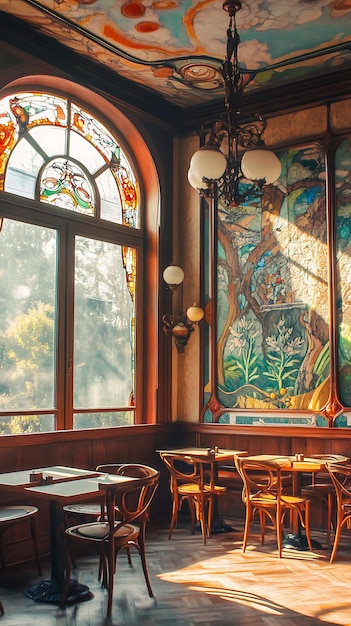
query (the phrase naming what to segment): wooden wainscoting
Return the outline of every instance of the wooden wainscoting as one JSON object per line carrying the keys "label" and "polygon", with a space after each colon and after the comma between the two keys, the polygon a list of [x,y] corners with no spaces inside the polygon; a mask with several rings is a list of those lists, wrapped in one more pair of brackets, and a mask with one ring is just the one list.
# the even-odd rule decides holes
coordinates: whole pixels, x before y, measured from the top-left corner
{"label": "wooden wainscoting", "polygon": [[[159,469],[162,465],[156,450],[161,447],[179,445],[172,437],[171,429],[166,425],[146,425],[85,431],[68,431],[30,435],[8,436],[0,437],[0,473],[56,465],[72,466],[93,470],[99,463],[109,463],[135,462],[148,464]],[[26,526],[19,526],[8,531],[5,541],[5,560],[8,565],[32,559],[33,550]],[[27,497],[23,494],[12,494],[2,491],[1,496],[2,503],[18,503],[33,504],[39,508],[39,516],[38,525],[40,554],[47,554],[49,550],[49,507],[48,502]],[[154,500],[154,509],[160,519],[168,519],[170,500],[167,474],[163,472],[158,490]]]}
{"label": "wooden wainscoting", "polygon": [[[248,450],[251,454],[270,453],[288,454],[303,453],[307,455],[330,452],[351,457],[351,429],[316,429],[301,427],[251,427],[220,424],[206,424],[177,422],[154,425],[149,424],[126,427],[85,431],[68,431],[30,435],[8,436],[0,437],[0,472],[5,472],[54,465],[63,465],[94,469],[99,463],[116,462],[137,462],[149,464],[161,470],[161,480],[153,505],[153,517],[166,525],[169,521],[171,510],[168,476],[156,450],[162,448],[173,448],[190,445]],[[16,528],[8,533],[5,556],[8,565],[32,558],[32,546],[26,532]],[[49,549],[49,526],[48,505],[43,500],[37,502],[1,492],[2,502],[20,502],[39,506],[39,537],[41,554],[47,554]],[[220,513],[225,517],[242,520],[244,513],[240,488],[228,492],[228,496],[220,499]],[[321,528],[322,521],[318,519],[313,524]]]}
{"label": "wooden wainscoting", "polygon": [[[305,456],[328,453],[344,455],[351,458],[351,429],[339,429],[285,426],[252,426],[179,422],[172,427],[178,438],[186,445],[192,446],[211,447],[217,446],[220,448],[246,450],[251,454],[267,454],[274,453],[282,455],[291,455],[302,452]],[[242,519],[245,511],[241,501],[241,493],[240,489],[230,489],[227,497],[220,499],[221,514],[228,517]],[[321,510],[314,510],[312,523],[314,528],[322,528],[325,523]]]}

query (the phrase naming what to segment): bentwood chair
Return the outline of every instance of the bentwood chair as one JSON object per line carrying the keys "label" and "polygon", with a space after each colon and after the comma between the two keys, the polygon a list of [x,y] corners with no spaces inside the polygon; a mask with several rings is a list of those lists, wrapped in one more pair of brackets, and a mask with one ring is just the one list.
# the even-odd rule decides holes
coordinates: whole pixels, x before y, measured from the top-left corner
{"label": "bentwood chair", "polygon": [[296,512],[305,528],[308,545],[311,551],[312,547],[309,525],[309,502],[307,498],[284,494],[281,471],[281,467],[277,462],[252,460],[244,457],[236,457],[235,461],[238,471],[242,478],[243,484],[242,498],[246,508],[245,519],[245,525],[242,550],[245,552],[247,545],[250,528],[254,520],[256,513],[258,513],[261,529],[261,545],[264,545],[266,521],[267,517],[271,521],[276,531],[279,557],[282,557],[283,524],[286,513]]}
{"label": "bentwood chair", "polygon": [[[327,545],[330,546],[331,531],[335,526],[336,499],[334,486],[332,480],[328,471],[326,470],[325,472],[313,473],[311,483],[303,485],[301,490],[301,494],[322,507],[322,511],[325,510],[327,514]],[[331,462],[342,462],[346,458],[340,455],[324,454],[316,454],[309,457],[313,459],[325,460]]]}
{"label": "bentwood chair", "polygon": [[[63,510],[65,514],[65,526],[92,521],[99,521],[104,515],[104,500],[100,498],[99,502],[75,503],[63,506]],[[141,464],[110,463],[108,464],[100,464],[95,468],[97,472],[101,472],[105,474],[125,474],[128,469],[128,475],[135,477],[149,476],[149,467]]]}
{"label": "bentwood chair", "polygon": [[31,536],[33,543],[36,562],[39,575],[41,575],[41,568],[37,540],[37,534],[36,521],[38,512],[38,508],[34,506],[25,505],[0,506],[0,555],[2,567],[5,567],[3,544],[3,536],[8,530],[16,525],[27,522],[29,523]]}
{"label": "bentwood chair", "polygon": [[341,532],[344,527],[351,528],[351,465],[347,465],[338,463],[327,462],[327,468],[335,489],[336,497],[336,522],[334,542],[330,558],[330,564],[334,561],[340,540]]}
{"label": "bentwood chair", "polygon": [[222,495],[226,492],[226,487],[214,484],[214,469],[213,458],[209,455],[203,457],[165,452],[160,452],[160,456],[169,471],[170,479],[170,489],[172,497],[172,513],[169,534],[170,540],[178,521],[178,514],[181,509],[184,502],[188,503],[191,516],[192,532],[194,535],[196,521],[199,521],[201,529],[204,544],[206,545],[206,538],[210,537],[213,512],[213,505],[214,497]]}
{"label": "bentwood chair", "polygon": [[[116,570],[117,556],[122,549],[128,549],[134,546],[139,553],[149,596],[153,596],[147,569],[145,549],[146,522],[149,518],[149,512],[152,501],[159,482],[159,472],[150,466],[147,476],[137,478],[131,482],[104,484],[106,492],[106,519],[71,527],[65,530],[66,546],[66,578],[60,604],[61,608],[65,606],[70,583],[70,578],[72,566],[70,545],[74,543],[95,545],[99,554],[102,573],[102,584],[108,591],[108,598],[107,617],[111,617],[114,585]],[[125,469],[125,475],[131,475],[126,464]]]}
{"label": "bentwood chair", "polygon": [[[100,497],[100,501],[95,503],[72,503],[63,507],[65,515],[65,527],[68,528],[69,526],[86,523],[93,521],[100,521],[106,518],[106,512],[105,499]],[[140,478],[148,476],[153,473],[153,469],[146,465],[130,463],[112,463],[108,464],[101,464],[96,467],[96,471],[106,474],[118,474],[131,476],[136,478]],[[129,564],[131,564],[131,554],[129,549],[127,549],[128,559]],[[71,554],[72,565],[75,566],[73,555]],[[144,525],[149,520],[145,516]],[[101,565],[100,563],[99,576],[99,580],[101,573]],[[116,510],[116,515],[118,518],[118,513]]]}

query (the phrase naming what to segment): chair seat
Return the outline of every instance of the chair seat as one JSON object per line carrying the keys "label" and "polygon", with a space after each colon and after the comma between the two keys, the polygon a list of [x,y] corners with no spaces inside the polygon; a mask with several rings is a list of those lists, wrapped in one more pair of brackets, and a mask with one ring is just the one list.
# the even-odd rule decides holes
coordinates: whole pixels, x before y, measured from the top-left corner
{"label": "chair seat", "polygon": [[[81,526],[72,527],[66,531],[69,534],[76,534],[81,535],[90,539],[103,540],[108,536],[109,526],[107,522],[99,523],[101,522],[94,522],[96,523],[85,524]],[[139,527],[131,524],[127,524],[120,527],[117,531],[115,535],[115,539],[129,536],[134,534],[139,531]]]}
{"label": "chair seat", "polygon": [[98,517],[101,513],[101,505],[97,503],[96,504],[92,503],[91,504],[87,503],[83,503],[81,504],[78,503],[70,505],[66,505],[62,508],[66,513],[86,516],[89,515]]}
{"label": "chair seat", "polygon": [[30,517],[37,514],[38,508],[34,506],[18,505],[14,505],[12,506],[0,507],[0,523],[10,522],[18,519],[22,519],[26,517]]}
{"label": "chair seat", "polygon": [[[33,543],[35,556],[39,575],[41,575],[41,568],[37,540],[37,536],[36,521],[38,512],[38,508],[35,506],[20,504],[15,504],[17,505],[0,506],[0,560],[3,567],[5,566],[3,548],[3,535],[14,526],[20,523],[25,522],[29,523],[31,531],[31,536]],[[1,602],[0,605],[0,615],[1,611]]]}
{"label": "chair seat", "polygon": [[[219,483],[224,485],[228,488],[234,490],[241,491],[243,486],[242,479],[240,475],[237,471],[235,467],[229,466],[220,466],[218,470],[217,479]],[[284,489],[292,485],[292,480],[291,473],[287,475],[282,475],[282,483]],[[258,482],[265,478],[257,472],[252,473]]]}
{"label": "chair seat", "polygon": [[332,483],[322,482],[314,483],[316,484],[305,485],[302,489],[301,491],[311,492],[315,492],[321,495],[327,493],[335,493],[335,489]]}
{"label": "chair seat", "polygon": [[287,495],[283,494],[281,497],[281,500],[283,504],[292,505],[292,506],[302,504],[300,505],[304,505],[306,502],[306,498],[301,497],[297,496]]}
{"label": "chair seat", "polygon": [[[179,485],[178,490],[180,494],[201,495],[202,491],[199,485],[195,483],[183,483],[185,484]],[[217,485],[211,488],[210,485],[204,485],[204,491],[209,493],[214,493],[217,495],[224,494],[226,491],[226,487]]]}
{"label": "chair seat", "polygon": [[[275,506],[277,502],[277,497],[272,493],[267,493],[260,495],[253,495],[250,500],[254,503],[258,503],[264,505],[271,505]],[[282,495],[281,500],[282,504],[290,505],[292,506],[301,504],[301,505],[305,503],[305,499],[297,496],[286,495]]]}

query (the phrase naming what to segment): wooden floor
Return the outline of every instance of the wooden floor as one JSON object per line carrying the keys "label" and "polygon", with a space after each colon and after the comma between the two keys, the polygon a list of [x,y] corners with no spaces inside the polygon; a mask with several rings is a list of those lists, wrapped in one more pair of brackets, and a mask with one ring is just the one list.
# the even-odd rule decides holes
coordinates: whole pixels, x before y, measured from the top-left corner
{"label": "wooden floor", "polygon": [[[345,535],[335,563],[329,564],[329,549],[317,550],[313,553],[284,550],[284,558],[279,559],[273,533],[268,533],[266,545],[260,547],[258,536],[252,535],[248,550],[244,555],[241,550],[242,531],[235,521],[236,532],[212,536],[205,548],[199,533],[191,537],[188,526],[182,524],[169,542],[167,529],[149,529],[147,540],[147,554],[148,566],[155,599],[150,599],[147,593],[137,552],[133,557],[133,568],[129,566],[124,555],[119,556],[112,621],[105,621],[107,595],[97,580],[97,556],[79,556],[74,574],[80,582],[88,584],[94,595],[93,599],[63,610],[57,607],[34,602],[24,595],[26,587],[40,580],[29,567],[9,568],[0,575],[0,595],[6,614],[0,619],[1,625],[32,626],[100,626],[111,624],[119,626],[284,626],[351,625],[351,534]],[[325,537],[314,532],[314,538],[324,543]],[[49,576],[48,562],[43,576]]]}

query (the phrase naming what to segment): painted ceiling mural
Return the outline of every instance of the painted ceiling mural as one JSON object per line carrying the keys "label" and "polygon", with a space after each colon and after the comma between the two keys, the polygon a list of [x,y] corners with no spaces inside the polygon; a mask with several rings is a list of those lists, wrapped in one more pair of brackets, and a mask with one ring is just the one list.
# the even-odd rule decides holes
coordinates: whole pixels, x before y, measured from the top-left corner
{"label": "painted ceiling mural", "polygon": [[[0,10],[11,14],[76,51],[100,62],[124,77],[143,85],[182,107],[202,104],[218,98],[222,92],[221,65],[225,55],[226,35],[228,16],[219,0],[41,0],[0,0]],[[351,0],[251,0],[243,3],[236,20],[241,41],[238,53],[240,67],[247,80],[247,91],[275,87],[342,68],[351,67]]]}

